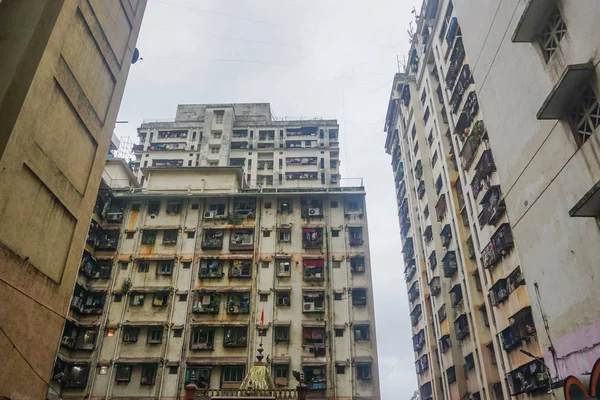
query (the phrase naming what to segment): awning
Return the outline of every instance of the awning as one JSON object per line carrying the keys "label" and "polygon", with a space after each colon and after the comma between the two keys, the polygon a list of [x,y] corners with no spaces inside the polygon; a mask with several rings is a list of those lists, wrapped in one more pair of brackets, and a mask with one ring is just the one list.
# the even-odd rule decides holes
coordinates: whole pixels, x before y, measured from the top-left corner
{"label": "awning", "polygon": [[245,327],[249,325],[249,321],[199,321],[195,322],[191,322],[191,324],[189,325],[200,327],[204,326],[207,327],[224,327],[228,326]]}
{"label": "awning", "polygon": [[326,322],[325,321],[309,320],[303,320],[302,322],[302,326],[305,327],[324,327],[326,326]]}
{"label": "awning", "polygon": [[133,258],[132,255],[122,254],[120,254],[118,258],[119,261],[123,262],[127,262],[132,261]]}
{"label": "awning", "polygon": [[157,286],[155,287],[139,287],[131,288],[128,292],[135,293],[145,293],[164,292],[170,292],[174,289],[172,287],[164,286]]}
{"label": "awning", "polygon": [[306,288],[302,288],[303,292],[324,292],[324,288],[322,287],[304,287]]}
{"label": "awning", "polygon": [[157,225],[155,226],[145,226],[139,229],[142,230],[178,230],[182,228],[178,225]]}
{"label": "awning", "polygon": [[373,362],[373,360],[371,356],[358,356],[354,358],[354,362],[357,364],[369,364]]}
{"label": "awning", "polygon": [[137,358],[131,357],[133,358],[120,358],[116,360],[115,359],[115,364],[157,364],[161,362],[161,358]]}
{"label": "awning", "polygon": [[249,292],[251,291],[251,287],[245,287],[217,286],[202,286],[204,287],[199,287],[194,289],[195,292],[219,292],[223,293],[234,292]]}
{"label": "awning", "polygon": [[306,266],[320,267],[324,267],[324,259],[322,258],[313,259],[304,257],[303,260],[303,265]]}
{"label": "awning", "polygon": [[581,93],[583,88],[590,80],[594,73],[594,68],[592,62],[581,64],[572,64],[567,66],[559,79],[545,100],[537,113],[537,119],[543,120],[546,119],[561,119],[573,104],[576,99]]}
{"label": "awning", "polygon": [[600,217],[600,181],[599,181],[593,185],[591,189],[581,198],[569,212],[570,217]]}
{"label": "awning", "polygon": [[188,360],[188,364],[195,365],[247,365],[247,357],[189,357]]}
{"label": "awning", "polygon": [[313,357],[302,357],[301,364],[303,366],[325,366],[327,362],[323,361],[322,361]]}
{"label": "awning", "polygon": [[272,358],[272,364],[279,365],[286,365],[291,363],[291,357],[289,356],[276,356]]}
{"label": "awning", "polygon": [[177,366],[179,365],[179,361],[167,361],[165,362],[166,366]]}
{"label": "awning", "polygon": [[287,254],[276,254],[275,257],[277,259],[290,259],[291,257],[291,255]]}
{"label": "awning", "polygon": [[183,256],[183,255],[178,259],[182,262],[193,262],[193,255],[189,255]]}
{"label": "awning", "polygon": [[287,320],[278,320],[280,321],[275,321],[273,322],[273,326],[277,327],[278,326],[289,326],[291,325],[291,321]]}
{"label": "awning", "polygon": [[340,361],[336,361],[335,364],[337,366],[347,366],[348,364],[348,362],[344,360]]}
{"label": "awning", "polygon": [[237,260],[252,260],[254,255],[250,254],[221,254],[219,255],[212,256],[204,255],[203,255],[199,258],[208,260],[210,259]]}
{"label": "awning", "polygon": [[166,326],[168,322],[162,321],[127,321],[120,324],[123,326]]}
{"label": "awning", "polygon": [[91,363],[91,358],[87,359],[83,359],[75,358],[68,357],[58,352],[57,356],[59,359],[67,363],[72,364],[80,365],[89,364]]}
{"label": "awning", "polygon": [[274,291],[277,292],[291,292],[292,288],[293,287],[277,287],[279,288],[274,288]]}
{"label": "awning", "polygon": [[333,326],[335,327],[333,328],[338,329],[345,329],[346,327],[345,323],[344,325],[340,324],[337,324]]}
{"label": "awning", "polygon": [[147,260],[154,261],[169,260],[173,260],[175,259],[175,255],[163,254],[142,254],[134,256],[135,261],[136,260]]}
{"label": "awning", "polygon": [[194,227],[186,227],[185,229],[184,227],[184,232],[192,232],[196,231],[196,228]]}
{"label": "awning", "polygon": [[366,325],[371,325],[371,322],[367,320],[362,320],[360,321],[353,321],[353,323],[351,323],[355,326],[357,325],[361,326]]}
{"label": "awning", "polygon": [[115,259],[115,256],[113,255],[101,255],[96,257],[96,260],[101,261],[111,261]]}
{"label": "awning", "polygon": [[512,42],[518,43],[533,42],[538,34],[540,28],[544,23],[552,11],[556,0],[529,0],[523,13],[512,36]]}
{"label": "awning", "polygon": [[81,322],[77,320],[72,317],[67,315],[65,318],[68,322],[72,323],[78,327],[82,327],[89,328],[99,327],[100,323],[99,321],[93,322]]}
{"label": "awning", "polygon": [[270,295],[271,293],[271,291],[269,290],[258,290],[258,294],[261,295]]}

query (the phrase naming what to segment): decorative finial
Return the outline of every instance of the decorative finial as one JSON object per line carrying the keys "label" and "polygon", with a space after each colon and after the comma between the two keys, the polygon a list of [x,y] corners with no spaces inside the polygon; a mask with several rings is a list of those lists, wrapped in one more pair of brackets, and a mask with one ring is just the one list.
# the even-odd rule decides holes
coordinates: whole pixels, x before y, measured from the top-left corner
{"label": "decorative finial", "polygon": [[262,361],[264,357],[262,354],[264,351],[263,346],[261,341],[257,350],[258,353],[260,353],[256,356],[259,363],[262,363]]}

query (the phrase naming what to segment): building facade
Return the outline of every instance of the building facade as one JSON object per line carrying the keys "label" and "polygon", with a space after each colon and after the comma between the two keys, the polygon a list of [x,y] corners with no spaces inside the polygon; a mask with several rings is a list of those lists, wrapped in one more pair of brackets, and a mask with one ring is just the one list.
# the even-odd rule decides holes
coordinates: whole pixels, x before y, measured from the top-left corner
{"label": "building facade", "polygon": [[[319,399],[379,399],[376,338],[364,188],[246,188],[241,167],[179,167],[158,167],[143,168],[147,188],[115,190],[105,218],[111,218],[99,238],[92,223],[87,244],[101,244],[83,255],[82,274],[86,274],[87,259],[102,264],[94,284],[78,283],[72,302],[70,317],[81,326],[92,326],[96,333],[93,343],[87,348],[89,364],[89,377],[76,388],[62,391],[61,398],[179,398],[185,394],[185,386],[194,383],[201,391],[238,388],[251,365],[259,344],[263,343],[267,362],[279,389],[295,389],[297,383],[290,377],[294,370],[303,372],[309,386],[309,397]],[[63,334],[63,347],[78,343],[80,330],[75,335],[68,325]],[[103,239],[108,231],[111,241]]]}
{"label": "building facade", "polygon": [[139,168],[167,166],[194,167],[203,166],[237,166],[243,168],[245,183],[251,187],[339,187],[339,127],[336,120],[311,119],[307,120],[277,120],[272,117],[270,103],[243,103],[239,104],[203,104],[179,105],[175,119],[167,121],[161,120],[145,121],[138,130],[139,144],[134,146],[135,157],[134,168],[143,184],[144,176]]}
{"label": "building facade", "polygon": [[94,1],[24,1],[5,0],[0,3],[0,52],[2,59],[0,70],[0,207],[0,322],[0,397],[27,399],[42,399],[46,393],[71,296],[95,198],[146,4],[144,0]]}
{"label": "building facade", "polygon": [[549,373],[540,359],[543,355],[538,337],[543,331],[543,324],[534,323],[532,297],[526,286],[527,269],[539,268],[536,262],[522,262],[518,250],[519,243],[513,237],[510,215],[506,211],[503,183],[496,169],[495,152],[487,130],[487,114],[479,107],[477,79],[471,73],[472,66],[479,60],[465,50],[459,16],[451,1],[426,0],[417,16],[406,70],[394,77],[386,120],[386,151],[392,156],[404,257],[406,281],[410,304],[416,368],[421,399],[503,399],[547,396],[551,383]]}
{"label": "building facade", "polygon": [[[481,81],[478,91],[481,107],[486,114],[486,126],[497,163],[499,181],[504,189],[503,198],[510,219],[530,298],[535,299],[532,309],[536,327],[546,327],[540,337],[545,362],[554,381],[561,382],[569,376],[589,374],[600,356],[600,309],[595,300],[600,296],[600,288],[594,284],[599,270],[597,261],[600,251],[594,244],[600,239],[598,223],[598,190],[600,178],[599,145],[600,107],[598,101],[600,94],[599,70],[600,30],[596,21],[600,18],[600,4],[595,1],[558,0],[554,1],[503,1],[493,6],[475,2],[456,1],[456,8],[464,35],[466,53],[480,61],[473,70],[475,81]],[[484,36],[489,37],[483,45]]]}

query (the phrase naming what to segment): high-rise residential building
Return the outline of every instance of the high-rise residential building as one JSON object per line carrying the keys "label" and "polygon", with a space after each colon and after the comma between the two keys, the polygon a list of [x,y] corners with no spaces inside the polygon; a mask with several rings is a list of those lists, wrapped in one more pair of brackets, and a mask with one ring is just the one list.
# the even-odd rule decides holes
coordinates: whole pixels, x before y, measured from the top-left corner
{"label": "high-rise residential building", "polygon": [[[506,212],[505,192],[510,188],[496,170],[496,152],[488,133],[487,115],[498,121],[512,118],[499,115],[494,107],[483,109],[479,106],[479,91],[487,76],[473,76],[472,71],[485,60],[465,50],[460,16],[448,0],[429,0],[424,2],[415,22],[406,70],[394,77],[385,125],[387,152],[392,155],[408,295],[410,303],[414,356],[421,399],[502,399],[546,396],[551,386],[550,374],[541,359],[543,355],[540,337],[545,336],[544,324],[532,317],[539,309],[535,293],[526,289],[530,282],[527,270],[544,270],[537,260],[521,258],[519,247],[529,247],[513,238],[512,223],[519,219]],[[473,25],[489,27],[478,14],[473,13]],[[504,144],[516,156],[519,150],[509,141]],[[478,31],[474,40],[481,41],[487,36]]]}
{"label": "high-rise residential building", "polygon": [[146,4],[145,0],[99,1],[32,1],[2,0],[0,7],[0,139],[0,396],[15,399],[42,399],[46,393],[78,269],[92,209],[113,130]]}
{"label": "high-rise residential building", "polygon": [[135,158],[134,167],[142,183],[145,179],[140,168],[168,166],[194,167],[203,166],[238,166],[244,169],[244,182],[251,187],[339,187],[339,127],[336,120],[314,119],[292,120],[273,118],[269,103],[243,103],[239,104],[201,104],[179,105],[175,120],[146,120],[138,130],[139,144],[134,146]]}
{"label": "high-rise residential building", "polygon": [[[182,398],[194,383],[200,399],[239,388],[255,357],[260,343],[278,389],[296,389],[292,371],[301,371],[308,383],[308,398],[349,400],[358,399],[380,400],[369,242],[364,188],[321,184],[320,179],[298,187],[250,187],[242,165],[228,166],[230,156],[223,155],[222,166],[155,165],[141,168],[146,187],[137,189],[133,183],[107,177],[131,178],[122,160],[108,160],[106,178],[100,191],[59,352],[53,382],[62,398]],[[286,157],[273,157],[274,149],[252,155],[257,162],[270,160],[302,159],[297,163],[286,163],[287,173],[318,171],[329,177],[333,173],[329,164],[312,163],[313,159],[324,159],[325,146],[312,149],[282,149]],[[318,144],[321,128],[327,136],[338,126],[328,122],[295,122],[286,132],[308,132]],[[195,127],[188,124],[179,137],[193,138]],[[151,151],[149,157],[162,157],[160,151]]]}
{"label": "high-rise residential building", "polygon": [[[478,61],[472,68],[482,109],[486,116],[486,126],[498,171],[499,182],[503,189],[501,198],[510,220],[529,295],[533,301],[532,310],[542,348],[546,365],[554,382],[561,382],[568,377],[592,373],[591,382],[599,382],[600,368],[600,308],[596,301],[600,296],[600,288],[597,284],[600,249],[594,245],[600,240],[599,216],[600,146],[600,73],[598,67],[600,60],[600,3],[592,0],[533,1],[503,1],[493,5],[482,2],[455,1],[467,55]],[[582,396],[574,379],[568,379],[564,391],[572,396]],[[590,389],[585,378],[581,381],[592,397],[600,393],[599,388]]]}

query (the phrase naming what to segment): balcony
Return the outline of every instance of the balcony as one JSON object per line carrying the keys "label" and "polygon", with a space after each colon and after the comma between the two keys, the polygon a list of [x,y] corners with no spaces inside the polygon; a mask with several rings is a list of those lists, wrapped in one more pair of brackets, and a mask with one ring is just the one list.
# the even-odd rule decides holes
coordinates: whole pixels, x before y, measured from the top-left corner
{"label": "balcony", "polygon": [[421,180],[418,186],[417,190],[417,194],[419,199],[422,199],[425,193],[425,185],[423,180]]}
{"label": "balcony", "polygon": [[360,256],[350,257],[350,261],[351,271],[353,273],[364,273],[365,271],[365,261],[364,257]]}
{"label": "balcony", "polygon": [[453,307],[456,307],[462,303],[463,299],[462,287],[460,283],[458,283],[452,287],[449,293],[450,293],[451,299],[451,303]]}
{"label": "balcony", "polygon": [[507,285],[507,279],[498,279],[490,289],[490,299],[492,306],[497,306],[507,300],[509,295]]}
{"label": "balcony", "polygon": [[423,172],[422,168],[422,164],[421,160],[418,160],[414,168],[415,174],[415,178],[418,180],[420,180],[422,176]]}
{"label": "balcony", "polygon": [[489,244],[482,250],[482,260],[485,267],[489,268],[497,264],[502,258],[505,255],[514,247],[514,242],[511,229],[508,223],[503,223],[500,227],[494,234],[491,239]]}
{"label": "balcony", "polygon": [[410,259],[414,258],[414,254],[413,239],[411,238],[407,238],[402,249],[402,253],[404,254],[405,259]]}
{"label": "balcony", "polygon": [[204,232],[201,248],[204,250],[221,250],[223,247],[223,230],[206,229]]}
{"label": "balcony", "polygon": [[427,225],[427,226],[424,231],[423,236],[426,244],[429,244],[433,238],[432,227],[431,225]]}
{"label": "balcony", "polygon": [[442,194],[439,198],[435,206],[436,213],[438,221],[442,221],[444,219],[447,207],[446,206],[446,199],[445,194]]}
{"label": "balcony", "polygon": [[471,91],[468,96],[462,111],[465,115],[467,120],[467,124],[470,126],[476,115],[479,109],[479,105],[477,95],[475,91]]}
{"label": "balcony", "polygon": [[[198,388],[192,398],[199,400],[224,399],[236,399],[234,398],[246,399],[263,398],[271,400],[298,400],[298,391],[295,389],[280,389],[270,390],[254,389],[254,388],[246,390],[232,389],[202,389]],[[323,389],[327,388],[325,383],[324,383]]]}
{"label": "balcony", "polygon": [[244,129],[234,129],[232,133],[232,138],[243,138],[248,136],[248,130]]}
{"label": "balcony", "polygon": [[447,304],[443,304],[439,309],[437,313],[439,323],[441,323],[447,318],[446,305]]}
{"label": "balcony", "polygon": [[158,143],[152,144],[148,146],[147,151],[167,151],[182,150],[186,150],[186,143],[182,142],[178,143]]}
{"label": "balcony", "polygon": [[452,345],[449,333],[440,338],[439,343],[440,351],[443,353],[447,352],[452,346]]}
{"label": "balcony", "polygon": [[248,337],[248,327],[229,327],[225,328],[225,332],[223,342],[223,348],[234,347],[247,347]]}
{"label": "balcony", "polygon": [[421,400],[429,400],[433,398],[431,382],[428,382],[420,386],[420,391]]}
{"label": "balcony", "polygon": [[470,332],[467,315],[465,314],[461,314],[456,320],[454,323],[455,332],[457,340],[461,341],[466,338],[469,334]]}
{"label": "balcony", "polygon": [[144,151],[144,145],[142,144],[135,144],[137,145],[133,145],[132,150],[135,154],[135,152],[140,152]]}
{"label": "balcony", "polygon": [[232,260],[228,276],[230,278],[251,278],[252,272],[252,260]]}
{"label": "balcony", "polygon": [[481,201],[482,209],[478,217],[480,227],[487,225],[494,225],[501,219],[505,212],[505,207],[501,201],[501,191],[500,186],[491,186],[486,192]]}
{"label": "balcony", "polygon": [[256,199],[252,197],[250,198],[234,198],[234,209],[233,211],[234,215],[244,217],[249,219],[253,219],[255,215],[256,203]]}
{"label": "balcony", "polygon": [[455,87],[454,88],[450,101],[451,111],[454,113],[456,113],[462,101],[464,93],[471,82],[471,74],[469,65],[465,64],[462,69]]}
{"label": "balcony", "polygon": [[420,293],[418,285],[418,281],[415,281],[411,286],[408,292],[408,297],[410,302],[412,303],[419,298]]}
{"label": "balcony", "polygon": [[440,234],[441,241],[444,248],[448,248],[450,246],[452,239],[452,232],[450,224],[446,224],[442,230]]}
{"label": "balcony", "polygon": [[429,256],[428,258],[429,264],[429,266],[432,271],[436,269],[437,265],[437,259],[435,250],[433,250]]}
{"label": "balcony", "polygon": [[415,326],[418,322],[422,314],[422,308],[420,303],[413,308],[413,309],[410,314],[412,327],[413,326]]}
{"label": "balcony", "polygon": [[241,251],[250,250],[250,251],[254,249],[254,229],[238,229],[236,230],[232,230],[230,240],[229,249],[234,251],[236,250]]}
{"label": "balcony", "polygon": [[119,230],[105,230],[99,237],[99,241],[94,250],[103,251],[116,251],[118,246],[119,238]]}
{"label": "balcony", "polygon": [[232,139],[231,145],[231,149],[248,149],[249,145],[249,142],[245,140],[241,140],[233,141]]}
{"label": "balcony", "polygon": [[425,343],[425,333],[424,329],[421,329],[418,333],[412,336],[413,348],[414,352],[418,352],[424,347]]}
{"label": "balcony", "polygon": [[227,314],[231,315],[244,314],[249,314],[250,306],[250,293],[230,293],[228,296],[226,308]]}
{"label": "balcony", "polygon": [[324,281],[324,259],[303,259],[303,277],[304,281]]}
{"label": "balcony", "polygon": [[429,283],[429,286],[431,295],[436,296],[441,292],[441,286],[440,279],[438,276],[434,276]]}
{"label": "balcony", "polygon": [[405,276],[406,282],[410,282],[415,275],[416,271],[416,268],[414,259],[410,260],[409,259],[409,264],[405,269]]}
{"label": "balcony", "polygon": [[450,60],[450,65],[449,65],[445,80],[447,89],[451,89],[453,87],[461,67],[465,58],[465,52],[461,36],[456,41],[454,46]]}
{"label": "balcony", "polygon": [[548,373],[546,367],[537,360],[534,360],[518,368],[507,374],[508,385],[511,396],[515,396],[524,393],[534,392],[540,390],[548,390],[550,383]]}
{"label": "balcony", "polygon": [[192,306],[192,312],[198,314],[210,314],[215,315],[219,313],[220,305],[220,294],[215,292],[200,292],[196,294],[196,298]]}
{"label": "balcony", "polygon": [[454,251],[448,251],[442,260],[443,264],[444,273],[444,277],[449,278],[453,277],[456,273],[458,268],[457,259]]}
{"label": "balcony", "polygon": [[473,161],[480,143],[480,139],[478,135],[477,135],[472,132],[467,138],[464,143],[459,155],[461,159],[461,167],[467,172]]}
{"label": "balcony", "polygon": [[409,218],[400,218],[400,223],[402,240],[405,240],[406,238],[407,233],[411,226]]}
{"label": "balcony", "polygon": [[470,235],[466,242],[467,246],[469,259],[474,260],[476,257],[476,255],[472,237]]}
{"label": "balcony", "polygon": [[502,342],[503,348],[508,351],[521,346],[523,341],[529,340],[531,338],[536,336],[536,331],[530,306],[529,306],[522,309],[511,317],[509,321],[511,325],[500,333],[500,337]]}
{"label": "balcony", "polygon": [[350,227],[349,230],[349,245],[352,247],[361,246],[363,243],[362,227]]}
{"label": "balcony", "polygon": [[429,366],[427,353],[426,355],[425,353],[422,357],[415,362],[416,373],[419,375],[423,374],[424,372],[428,370]]}

